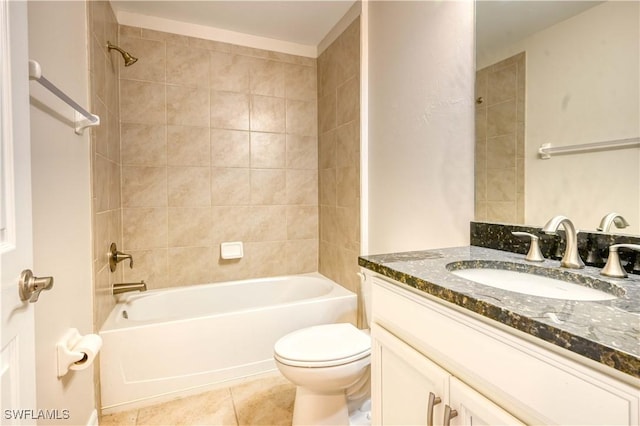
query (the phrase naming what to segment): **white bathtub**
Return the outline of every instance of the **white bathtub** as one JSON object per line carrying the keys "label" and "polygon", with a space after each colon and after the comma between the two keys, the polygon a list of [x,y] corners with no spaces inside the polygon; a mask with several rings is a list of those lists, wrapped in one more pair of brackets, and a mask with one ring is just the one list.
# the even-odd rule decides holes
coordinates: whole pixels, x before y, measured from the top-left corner
{"label": "white bathtub", "polygon": [[127,409],[214,387],[225,382],[268,372],[276,369],[272,356],[274,343],[282,336],[296,329],[324,323],[347,322],[356,323],[356,295],[319,274],[300,275],[181,287],[129,294],[112,311],[100,332],[103,342],[100,358],[100,374],[102,407],[105,413]]}

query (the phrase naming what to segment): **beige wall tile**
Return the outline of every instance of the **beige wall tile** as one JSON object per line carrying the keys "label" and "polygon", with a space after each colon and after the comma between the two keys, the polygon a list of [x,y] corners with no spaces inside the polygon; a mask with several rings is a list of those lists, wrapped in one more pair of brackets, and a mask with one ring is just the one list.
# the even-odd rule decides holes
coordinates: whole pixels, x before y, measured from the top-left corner
{"label": "beige wall tile", "polygon": [[322,205],[326,205],[335,206],[337,201],[337,192],[336,171],[335,167],[331,169],[321,169],[318,171],[319,175],[319,203]]}
{"label": "beige wall tile", "polygon": [[123,250],[139,250],[155,248],[163,248],[167,247],[167,235],[168,225],[166,208],[125,208],[123,211]]}
{"label": "beige wall tile", "polygon": [[493,106],[489,106],[487,110],[487,137],[499,136],[516,132],[516,104],[515,100],[511,100]]}
{"label": "beige wall tile", "polygon": [[213,270],[215,262],[212,247],[185,247],[181,248],[169,248],[168,253],[168,275],[170,281],[182,285],[188,285],[208,283],[213,282]]}
{"label": "beige wall tile", "polygon": [[211,107],[211,117],[210,124],[212,128],[228,129],[249,130],[249,99],[248,95],[238,93],[226,92],[222,92],[213,90],[210,97]]}
{"label": "beige wall tile", "polygon": [[93,175],[94,176],[93,183],[93,194],[96,212],[101,212],[109,209],[109,201],[110,177],[111,163],[105,158],[100,155],[95,156]]}
{"label": "beige wall tile", "polygon": [[337,130],[333,129],[321,134],[319,137],[318,149],[319,153],[319,160],[318,164],[320,169],[335,168],[337,164],[336,153],[337,145],[337,138],[336,131]]}
{"label": "beige wall tile", "polygon": [[286,168],[303,169],[318,169],[318,145],[317,138],[313,136],[286,135]]}
{"label": "beige wall tile", "polygon": [[121,155],[120,148],[121,150],[120,131],[120,124],[118,120],[118,116],[113,114],[112,112],[108,112],[102,117],[105,118],[105,122],[100,124],[107,128],[107,133],[108,137],[107,142],[107,150],[108,152],[107,157],[112,161],[118,163],[120,162]]}
{"label": "beige wall tile", "polygon": [[249,90],[249,63],[243,57],[227,53],[215,52],[210,52],[210,87],[215,90],[220,91],[241,92],[246,94]]}
{"label": "beige wall tile", "polygon": [[318,57],[317,64],[318,98],[321,98],[333,92],[334,93],[337,86],[337,69],[334,58],[335,56],[335,50],[332,45],[327,49]]}
{"label": "beige wall tile", "polygon": [[283,241],[275,242],[255,242],[246,244],[245,248],[249,256],[252,276],[261,277],[267,277],[287,274],[287,261],[282,262],[286,247],[286,243]]}
{"label": "beige wall tile", "polygon": [[[121,38],[125,37],[132,38],[141,38],[141,28],[137,27],[130,26],[124,25],[119,25],[119,37]],[[93,3],[97,3],[95,2],[90,2]]]}
{"label": "beige wall tile", "polygon": [[163,167],[124,166],[122,169],[122,203],[124,207],[152,207],[167,206],[167,170]]}
{"label": "beige wall tile", "polygon": [[106,53],[105,53],[101,43],[94,37],[92,37],[91,46],[90,66],[91,68],[92,91],[94,96],[106,103],[106,92],[105,94],[106,86]]}
{"label": "beige wall tile", "polygon": [[517,69],[517,65],[515,64],[488,73],[488,85],[487,96],[488,105],[492,105],[516,98]]}
{"label": "beige wall tile", "polygon": [[487,216],[489,220],[497,222],[506,223],[516,223],[516,218],[517,214],[515,201],[488,201],[487,204]]}
{"label": "beige wall tile", "polygon": [[353,207],[357,205],[359,190],[359,182],[356,169],[353,167],[347,167],[343,168],[338,168],[336,173],[337,201],[337,206],[348,207]]}
{"label": "beige wall tile", "polygon": [[275,206],[254,206],[251,210],[251,232],[250,241],[256,242],[273,241],[279,241],[286,240],[287,236],[287,225],[286,206],[280,205]]}
{"label": "beige wall tile", "polygon": [[319,218],[320,240],[323,241],[334,244],[336,244],[337,240],[337,211],[335,206],[329,206],[321,205],[319,208],[320,214]]}
{"label": "beige wall tile", "polygon": [[475,136],[476,140],[481,139],[485,139],[487,134],[486,129],[487,131],[487,107],[483,105],[484,106],[477,106],[475,112]]}
{"label": "beige wall tile", "polygon": [[317,106],[315,101],[308,102],[304,101],[291,100],[287,100],[286,105],[286,133],[291,134],[307,136],[313,136],[317,135],[317,119],[318,115],[317,110]]}
{"label": "beige wall tile", "polygon": [[339,280],[338,273],[338,250],[337,246],[325,241],[320,240],[319,243],[319,248],[318,271],[322,274],[336,282]]}
{"label": "beige wall tile", "polygon": [[197,38],[189,37],[189,46],[200,49],[210,50],[227,53],[231,53],[231,44],[227,43],[210,40]]}
{"label": "beige wall tile", "polygon": [[188,37],[176,34],[141,28],[141,37],[145,39],[164,41],[168,43],[183,45],[188,45]]}
{"label": "beige wall tile", "polygon": [[161,166],[167,164],[167,128],[163,125],[154,125],[131,123],[121,123],[121,156],[123,165],[134,165]]}
{"label": "beige wall tile", "polygon": [[263,205],[264,204],[284,204],[286,200],[286,177],[285,170],[277,169],[251,169],[251,204]]}
{"label": "beige wall tile", "polygon": [[231,241],[249,241],[252,239],[253,225],[253,207],[249,206],[235,206],[215,206],[211,208],[212,224],[212,240],[216,243]]}
{"label": "beige wall tile", "polygon": [[335,58],[335,65],[337,69],[336,74],[337,84],[339,85],[344,82],[353,77],[359,75],[360,71],[360,19],[355,19],[337,40],[337,46]]}
{"label": "beige wall tile", "polygon": [[209,92],[207,89],[186,87],[187,86],[170,86],[169,84],[166,88],[167,92],[167,120],[168,124],[209,127]]}
{"label": "beige wall tile", "polygon": [[336,167],[353,167],[359,170],[360,166],[360,146],[359,125],[357,121],[352,121],[341,126],[336,129],[336,153],[335,157],[337,162]]}
{"label": "beige wall tile", "polygon": [[317,204],[318,200],[318,172],[315,170],[287,170],[286,177],[286,198],[288,204],[303,204],[310,205]]}
{"label": "beige wall tile", "polygon": [[[164,41],[159,41],[136,38],[121,37],[119,41],[111,40],[111,42],[118,45],[133,56],[139,58],[134,66],[122,67],[120,70],[120,78],[130,80],[140,80],[156,82],[164,82],[166,73],[166,51]],[[119,63],[123,64],[122,59],[117,51],[113,50],[110,53],[112,59],[115,57]]]}
{"label": "beige wall tile", "polygon": [[335,129],[337,121],[336,113],[337,109],[335,92],[329,92],[328,94],[318,99],[318,128],[320,133],[324,133],[333,129]]}
{"label": "beige wall tile", "polygon": [[[110,245],[109,225],[109,221],[111,213],[107,211],[99,213],[94,216],[94,253],[96,261],[96,267],[98,271],[108,265],[108,258],[106,254]],[[104,254],[101,257],[100,253]]]}
{"label": "beige wall tile", "polygon": [[168,208],[168,243],[169,247],[206,246],[213,244],[212,233],[212,220],[211,209],[208,207],[200,208]]}
{"label": "beige wall tile", "polygon": [[167,172],[168,182],[168,204],[172,207],[211,207],[211,176],[209,167],[169,167]]}
{"label": "beige wall tile", "polygon": [[255,132],[251,132],[251,145],[250,152],[251,162],[251,167],[256,168],[284,168],[286,163],[286,142],[284,134],[265,133]]}
{"label": "beige wall tile", "polygon": [[223,282],[239,280],[251,278],[253,277],[250,265],[249,253],[245,249],[243,258],[239,259],[222,259],[220,256],[220,244],[213,246],[215,263],[213,268],[214,282]]}
{"label": "beige wall tile", "polygon": [[213,167],[250,167],[250,133],[246,131],[242,131],[218,129],[211,129],[210,133],[211,149],[211,163]]}
{"label": "beige wall tile", "polygon": [[251,187],[250,180],[250,169],[246,168],[211,168],[211,202],[213,206],[244,205],[250,204],[250,191]]}
{"label": "beige wall tile", "polygon": [[121,121],[125,123],[136,123],[165,124],[166,120],[165,113],[166,109],[165,92],[165,86],[161,84],[143,82],[128,80],[120,80],[121,101],[120,106]]}
{"label": "beige wall tile", "polygon": [[287,234],[286,236],[288,240],[309,239],[314,239],[318,237],[319,221],[319,213],[318,206],[302,206],[287,206],[286,215]]}
{"label": "beige wall tile", "polygon": [[210,152],[209,129],[205,127],[181,126],[173,126],[171,125],[167,127],[167,163],[171,166],[210,166]]}
{"label": "beige wall tile", "polygon": [[288,265],[288,269],[287,274],[298,274],[314,272],[318,270],[318,239],[313,239],[309,240],[286,241],[285,252]]}
{"label": "beige wall tile", "polygon": [[199,49],[191,46],[187,48],[181,45],[168,44],[166,48],[167,53],[166,72],[166,77],[167,83],[186,86],[209,87],[209,52],[202,49]]}
{"label": "beige wall tile", "polygon": [[252,131],[267,132],[285,132],[285,103],[284,99],[271,97],[252,95],[251,101],[250,127]]}
{"label": "beige wall tile", "polygon": [[258,95],[277,97],[281,98],[285,96],[285,92],[284,65],[280,62],[258,59],[253,59],[250,64],[250,93]]}
{"label": "beige wall tile", "polygon": [[511,168],[507,169],[487,169],[487,201],[514,201],[516,198],[516,173],[515,168]]}
{"label": "beige wall tile", "polygon": [[120,164],[111,162],[109,162],[109,196],[109,209],[116,209],[121,207],[121,169]]}
{"label": "beige wall tile", "polygon": [[[93,151],[94,154],[97,153],[105,157],[108,157],[108,130],[106,126],[100,126],[102,125],[90,128]],[[105,117],[107,113],[107,109],[103,102],[95,96],[93,96],[91,107],[94,113],[100,117]]]}
{"label": "beige wall tile", "polygon": [[317,96],[317,75],[315,67],[304,66],[292,64],[286,64],[284,68],[285,84],[285,95],[287,99],[311,101],[315,101]]}
{"label": "beige wall tile", "polygon": [[360,229],[359,222],[360,218],[359,217],[360,212],[359,209],[359,205],[354,207],[336,207],[336,224],[338,241],[338,245],[347,249],[356,251],[359,247],[359,233]]}
{"label": "beige wall tile", "polygon": [[514,168],[516,159],[516,146],[515,133],[502,136],[487,138],[486,157],[486,165],[487,169],[495,169]]}
{"label": "beige wall tile", "polygon": [[138,282],[144,279],[148,290],[170,287],[176,284],[168,280],[168,251],[165,247],[161,249],[147,250],[133,250],[128,252],[134,258],[134,268],[123,268],[125,282]]}
{"label": "beige wall tile", "polygon": [[337,92],[336,110],[337,120],[337,126],[354,120],[359,120],[359,105],[360,101],[359,90],[359,77],[353,77],[338,87]]}

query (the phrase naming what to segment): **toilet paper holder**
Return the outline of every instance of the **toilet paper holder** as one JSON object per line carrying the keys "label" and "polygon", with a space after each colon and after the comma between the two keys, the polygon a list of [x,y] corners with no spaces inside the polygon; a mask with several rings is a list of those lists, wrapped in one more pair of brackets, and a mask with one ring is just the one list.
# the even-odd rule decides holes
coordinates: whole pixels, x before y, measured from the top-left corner
{"label": "toilet paper holder", "polygon": [[[94,358],[101,346],[102,342],[100,337],[96,335],[90,335],[82,336],[77,329],[73,328],[68,330],[58,342],[56,346],[57,354],[57,374],[59,378],[65,375],[71,370],[81,370],[86,368],[92,363]],[[87,349],[84,350],[83,339],[86,341],[93,340],[91,347],[92,352],[88,353]]]}

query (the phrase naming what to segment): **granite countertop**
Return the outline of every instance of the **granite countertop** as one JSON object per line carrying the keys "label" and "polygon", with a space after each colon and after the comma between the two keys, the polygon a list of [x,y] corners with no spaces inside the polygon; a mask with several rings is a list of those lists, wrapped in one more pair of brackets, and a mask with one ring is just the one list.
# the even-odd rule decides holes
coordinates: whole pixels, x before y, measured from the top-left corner
{"label": "granite countertop", "polygon": [[[530,262],[524,261],[524,255],[473,246],[367,256],[359,257],[359,265],[382,275],[491,319],[611,367],[640,379],[640,277],[634,276],[624,279],[613,279],[599,275],[600,269],[589,267],[579,270],[570,270],[559,267],[559,261]],[[555,299],[517,293],[479,284],[454,275],[448,269],[471,264],[480,264],[494,261],[507,262],[502,264],[512,270],[536,270],[539,275],[558,276],[569,272],[584,285],[598,287],[596,280],[605,281],[606,291],[617,293],[617,299],[602,301],[579,301]]]}

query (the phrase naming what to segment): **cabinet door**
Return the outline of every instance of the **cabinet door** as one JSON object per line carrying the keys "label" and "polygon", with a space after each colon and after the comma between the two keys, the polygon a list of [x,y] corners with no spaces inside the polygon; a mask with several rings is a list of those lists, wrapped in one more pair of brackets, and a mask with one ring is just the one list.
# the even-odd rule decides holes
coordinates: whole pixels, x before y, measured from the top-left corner
{"label": "cabinet door", "polygon": [[[456,410],[457,415],[451,419],[450,425],[471,425],[475,426],[484,425],[525,425],[503,409],[474,390],[456,378],[451,376],[449,385],[450,387],[450,406],[452,410]],[[444,418],[442,422],[447,422]]]}
{"label": "cabinet door", "polygon": [[[441,425],[444,412],[444,406],[448,401],[448,386],[449,374],[417,351],[381,327],[374,324],[372,328],[373,347],[372,370],[373,424],[390,425]],[[429,417],[429,403],[430,393],[433,399],[439,398],[439,404],[436,399],[431,407],[433,423]]]}

